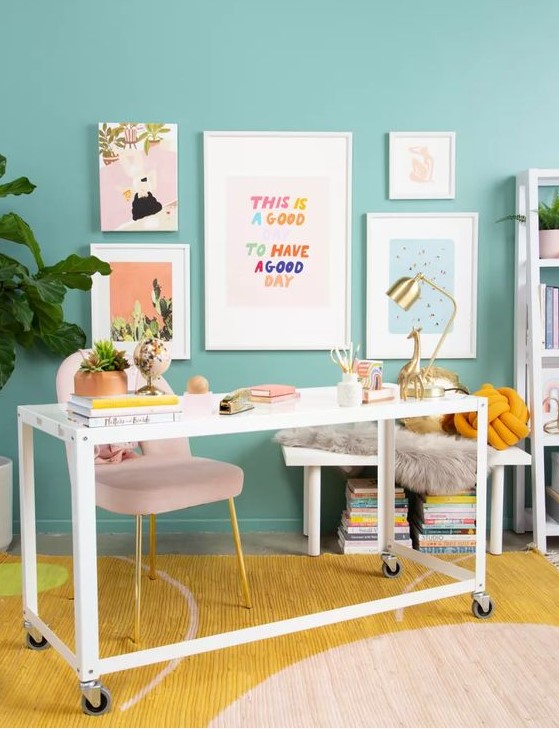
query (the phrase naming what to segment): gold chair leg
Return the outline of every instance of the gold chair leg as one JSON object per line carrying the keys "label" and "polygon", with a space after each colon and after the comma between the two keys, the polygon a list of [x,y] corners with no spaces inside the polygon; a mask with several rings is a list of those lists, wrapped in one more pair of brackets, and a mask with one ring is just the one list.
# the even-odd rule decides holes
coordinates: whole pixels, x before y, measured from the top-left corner
{"label": "gold chair leg", "polygon": [[244,559],[240,537],[235,507],[233,498],[228,499],[229,505],[230,516],[237,557],[241,580],[244,597],[245,605],[248,609],[252,607],[250,592],[245,568]]}
{"label": "gold chair leg", "polygon": [[135,606],[134,627],[133,642],[137,645],[140,641],[140,621],[141,599],[141,583],[142,561],[142,515],[136,515],[136,536],[135,559]]}
{"label": "gold chair leg", "polygon": [[155,560],[156,560],[156,514],[150,514],[150,538],[149,561],[149,578],[153,580],[157,579],[156,568]]}

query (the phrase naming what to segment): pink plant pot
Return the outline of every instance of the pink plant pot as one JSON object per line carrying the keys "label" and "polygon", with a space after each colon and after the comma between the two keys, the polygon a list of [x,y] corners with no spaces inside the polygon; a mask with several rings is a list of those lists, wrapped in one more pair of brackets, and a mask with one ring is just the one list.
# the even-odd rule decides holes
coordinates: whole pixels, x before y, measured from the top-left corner
{"label": "pink plant pot", "polygon": [[559,258],[559,230],[539,230],[539,244],[540,258],[544,259],[549,258]]}

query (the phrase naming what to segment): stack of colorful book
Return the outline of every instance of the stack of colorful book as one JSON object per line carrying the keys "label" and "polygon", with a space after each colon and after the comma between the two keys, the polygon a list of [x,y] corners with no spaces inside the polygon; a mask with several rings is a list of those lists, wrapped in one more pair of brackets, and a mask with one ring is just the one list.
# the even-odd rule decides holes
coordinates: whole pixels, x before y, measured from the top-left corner
{"label": "stack of colorful book", "polygon": [[272,404],[296,399],[300,394],[294,386],[282,384],[264,384],[249,387],[249,401],[256,403],[265,403]]}
{"label": "stack of colorful book", "polygon": [[90,397],[71,394],[67,404],[69,418],[88,427],[100,427],[146,423],[154,423],[171,422],[182,419],[182,408],[179,397],[174,394],[148,395],[139,395],[131,393],[125,395]]}
{"label": "stack of colorful book", "polygon": [[[346,486],[346,509],[343,513],[338,531],[338,542],[342,553],[375,553],[379,551],[378,538],[378,487],[375,479],[354,479],[348,479]],[[404,489],[396,486],[395,493],[394,538],[403,545],[412,547],[408,517],[408,504]]]}
{"label": "stack of colorful book", "polygon": [[471,553],[475,552],[476,536],[476,500],[475,489],[451,495],[410,495],[410,515],[413,545],[417,549],[422,552],[438,554]]}

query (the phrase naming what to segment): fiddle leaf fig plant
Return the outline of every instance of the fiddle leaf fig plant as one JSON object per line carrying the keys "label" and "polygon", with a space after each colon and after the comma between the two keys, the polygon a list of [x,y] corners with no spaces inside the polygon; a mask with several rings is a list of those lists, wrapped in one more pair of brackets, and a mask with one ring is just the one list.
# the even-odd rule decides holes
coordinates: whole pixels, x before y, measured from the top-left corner
{"label": "fiddle leaf fig plant", "polygon": [[[73,254],[53,265],[45,266],[40,247],[29,225],[17,213],[9,212],[0,216],[0,239],[25,246],[31,253],[37,270],[33,272],[15,258],[0,251],[0,390],[4,387],[15,369],[17,345],[30,349],[40,343],[52,352],[65,357],[85,345],[86,335],[79,326],[65,321],[62,305],[68,289],[91,290],[93,274],[109,275],[111,271],[110,265],[94,256],[83,257]],[[10,195],[31,194],[36,186],[25,177],[20,177],[12,181],[0,184],[0,199]],[[7,161],[4,156],[0,154],[0,179],[5,175]]]}

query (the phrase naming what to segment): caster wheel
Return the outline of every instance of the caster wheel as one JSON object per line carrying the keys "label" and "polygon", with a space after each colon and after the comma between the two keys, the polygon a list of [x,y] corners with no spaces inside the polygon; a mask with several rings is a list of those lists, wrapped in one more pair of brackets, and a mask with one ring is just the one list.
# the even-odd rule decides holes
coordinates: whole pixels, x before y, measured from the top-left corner
{"label": "caster wheel", "polygon": [[382,571],[384,576],[388,578],[393,578],[397,576],[401,573],[402,569],[401,564],[398,562],[395,563],[395,567],[392,569],[386,562],[382,562]]}
{"label": "caster wheel", "polygon": [[494,604],[490,599],[489,602],[488,607],[485,611],[482,607],[480,603],[474,600],[472,604],[472,609],[473,615],[477,618],[482,619],[489,618],[492,614],[494,610]]}
{"label": "caster wheel", "polygon": [[88,715],[97,716],[107,713],[111,707],[111,693],[104,687],[100,687],[100,703],[98,707],[96,707],[83,695],[81,703],[83,712]]}
{"label": "caster wheel", "polygon": [[50,643],[42,636],[40,641],[35,640],[30,633],[26,633],[26,643],[27,647],[33,650],[44,650],[50,647]]}

